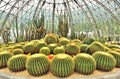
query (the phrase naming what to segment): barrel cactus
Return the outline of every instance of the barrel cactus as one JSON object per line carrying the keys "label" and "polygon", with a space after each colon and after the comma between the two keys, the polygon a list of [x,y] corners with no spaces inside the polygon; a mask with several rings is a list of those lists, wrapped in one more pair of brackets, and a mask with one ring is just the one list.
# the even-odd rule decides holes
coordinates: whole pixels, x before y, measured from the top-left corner
{"label": "barrel cactus", "polygon": [[66,77],[72,74],[74,70],[74,61],[71,59],[73,58],[66,54],[57,54],[53,59],[50,66],[50,69],[53,74],[60,77]]}
{"label": "barrel cactus", "polygon": [[65,49],[67,54],[71,55],[75,55],[80,52],[80,47],[76,44],[72,42],[66,45],[66,49]]}
{"label": "barrel cactus", "polygon": [[78,39],[73,39],[71,42],[75,43],[79,46],[81,46],[82,43],[83,42]]}
{"label": "barrel cactus", "polygon": [[24,53],[23,49],[15,49],[12,51],[13,55],[23,54]]}
{"label": "barrel cactus", "polygon": [[96,68],[96,62],[94,58],[90,55],[89,54],[81,53],[82,54],[77,54],[74,59],[75,65],[75,70],[80,73],[83,74],[87,75],[93,73]]}
{"label": "barrel cactus", "polygon": [[62,37],[59,39],[59,44],[64,45],[64,46],[68,44],[69,42],[70,44],[70,40],[68,38]]}
{"label": "barrel cactus", "polygon": [[26,68],[29,74],[33,75],[34,76],[39,76],[45,74],[49,71],[49,64],[50,66],[48,58],[46,55],[42,54],[33,54],[35,55],[31,55],[30,58],[29,56],[26,62]]}
{"label": "barrel cactus", "polygon": [[47,43],[43,41],[39,42],[36,44],[36,50],[38,51],[43,47],[47,47]]}
{"label": "barrel cactus", "polygon": [[7,51],[4,51],[0,53],[0,68],[3,68],[7,66],[7,61],[8,61],[11,56],[12,58],[12,54],[11,53]]}
{"label": "barrel cactus", "polygon": [[101,43],[99,42],[93,42],[94,43],[90,44],[90,47],[89,45],[86,52],[90,54],[92,54],[97,51],[108,51],[110,49],[108,48]]}
{"label": "barrel cactus", "polygon": [[35,53],[36,50],[35,45],[30,43],[31,44],[28,44],[24,45],[23,49],[26,55],[27,54],[31,53],[31,54]]}
{"label": "barrel cactus", "polygon": [[21,45],[16,45],[12,48],[15,49],[23,49],[23,46]]}
{"label": "barrel cactus", "polygon": [[86,53],[86,51],[88,47],[88,45],[84,44],[83,43],[80,47],[80,51],[83,53]]}
{"label": "barrel cactus", "polygon": [[27,56],[23,54],[21,54],[13,56],[8,60],[7,65],[10,71],[17,72],[17,71],[21,71],[26,69],[25,64],[26,64]]}
{"label": "barrel cactus", "polygon": [[58,38],[56,34],[52,33],[54,34],[50,33],[48,34],[46,34],[44,39],[47,44],[56,43],[58,42]]}
{"label": "barrel cactus", "polygon": [[54,49],[59,45],[52,43],[54,44],[49,44],[48,46],[50,50],[50,53],[53,54]]}
{"label": "barrel cactus", "polygon": [[116,61],[116,67],[120,68],[120,53],[119,52],[111,51],[106,51],[111,54],[112,54]]}
{"label": "barrel cactus", "polygon": [[59,46],[61,47],[56,47],[53,52],[55,54],[65,53],[65,49],[64,46]]}
{"label": "barrel cactus", "polygon": [[50,53],[50,49],[47,47],[42,47],[39,52],[40,53],[47,55],[51,54]]}
{"label": "barrel cactus", "polygon": [[107,71],[111,71],[116,65],[116,61],[114,57],[110,54],[106,52],[100,51],[95,52],[92,56],[95,58],[97,64],[97,68],[98,70]]}

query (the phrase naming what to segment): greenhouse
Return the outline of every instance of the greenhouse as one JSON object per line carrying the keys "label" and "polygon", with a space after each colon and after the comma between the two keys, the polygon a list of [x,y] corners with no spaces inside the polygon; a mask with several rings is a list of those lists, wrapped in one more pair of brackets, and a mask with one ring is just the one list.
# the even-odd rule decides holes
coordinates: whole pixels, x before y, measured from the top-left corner
{"label": "greenhouse", "polygon": [[83,79],[120,79],[120,0],[0,0],[0,79],[39,79],[43,78],[44,79],[64,78],[69,79],[69,78],[74,79],[74,78]]}

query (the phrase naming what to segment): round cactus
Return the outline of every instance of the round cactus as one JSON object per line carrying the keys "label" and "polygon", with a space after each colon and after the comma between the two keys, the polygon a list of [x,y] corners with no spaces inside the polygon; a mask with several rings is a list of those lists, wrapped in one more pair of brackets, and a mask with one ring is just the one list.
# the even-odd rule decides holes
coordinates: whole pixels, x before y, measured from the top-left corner
{"label": "round cactus", "polygon": [[88,47],[86,52],[90,54],[92,54],[97,51],[108,51],[110,49],[108,48],[101,43],[99,42],[94,42],[89,46]]}
{"label": "round cactus", "polygon": [[76,43],[78,46],[81,46],[82,43],[83,42],[78,39],[75,39],[70,42]]}
{"label": "round cactus", "polygon": [[74,61],[71,59],[73,58],[66,54],[57,54],[53,59],[50,66],[50,69],[53,74],[60,77],[66,77],[72,74],[74,70]]}
{"label": "round cactus", "polygon": [[16,45],[12,48],[15,49],[23,49],[23,46],[21,45]]}
{"label": "round cactus", "polygon": [[53,54],[54,49],[59,45],[55,44],[49,44],[48,46],[50,50],[50,53]]}
{"label": "round cactus", "polygon": [[47,47],[42,47],[39,52],[40,53],[47,55],[51,54],[50,53],[50,49]]}
{"label": "round cactus", "polygon": [[116,65],[116,61],[114,57],[110,54],[106,52],[98,51],[99,52],[95,52],[92,56],[95,58],[97,65],[97,69],[100,70],[107,71],[111,71]]}
{"label": "round cactus", "polygon": [[65,53],[65,49],[64,46],[59,46],[61,47],[56,47],[53,52],[55,54]]}
{"label": "round cactus", "polygon": [[0,53],[0,68],[3,68],[7,66],[7,61],[8,61],[11,56],[12,58],[12,54],[11,53],[7,51],[4,51]]}
{"label": "round cactus", "polygon": [[52,33],[54,34],[50,33],[46,35],[44,39],[47,44],[56,43],[58,42],[58,36],[57,38],[56,34]]}
{"label": "round cactus", "polygon": [[120,53],[119,52],[111,51],[106,51],[111,54],[112,54],[116,61],[116,67],[120,68]]}
{"label": "round cactus", "polygon": [[31,44],[28,44],[24,45],[23,49],[26,55],[27,54],[31,53],[31,54],[35,53],[36,50],[35,45],[30,43]]}
{"label": "round cactus", "polygon": [[49,61],[46,55],[42,54],[35,54],[33,55],[32,55],[27,59],[26,64],[26,68],[29,74],[33,75],[34,76],[39,76],[45,74],[49,71],[49,64],[50,66]]}
{"label": "round cactus", "polygon": [[70,44],[70,40],[68,38],[62,37],[59,39],[59,44],[64,45],[64,46],[68,44],[69,42]]}
{"label": "round cactus", "polygon": [[24,53],[23,49],[15,49],[12,51],[13,55],[23,54]]}
{"label": "round cactus", "polygon": [[42,41],[36,44],[36,50],[38,51],[43,47],[47,47],[47,43]]}
{"label": "round cactus", "polygon": [[17,71],[21,71],[26,69],[25,64],[26,64],[27,56],[23,54],[21,54],[13,56],[8,60],[7,65],[10,71],[17,72]]}
{"label": "round cactus", "polygon": [[66,45],[66,49],[65,49],[67,54],[74,55],[80,52],[80,47],[76,44],[72,42]]}
{"label": "round cactus", "polygon": [[84,44],[83,43],[80,47],[80,51],[83,53],[86,53],[86,51],[88,47],[88,45]]}
{"label": "round cactus", "polygon": [[80,73],[85,74],[85,75],[93,73],[96,68],[96,62],[94,58],[90,55],[89,54],[81,53],[82,54],[77,54],[74,59],[75,65],[75,70]]}

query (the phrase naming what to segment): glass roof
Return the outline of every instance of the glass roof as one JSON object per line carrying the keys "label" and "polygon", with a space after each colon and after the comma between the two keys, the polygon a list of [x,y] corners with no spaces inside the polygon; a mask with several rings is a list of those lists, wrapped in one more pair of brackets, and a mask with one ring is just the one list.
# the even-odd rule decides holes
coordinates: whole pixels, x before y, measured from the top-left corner
{"label": "glass roof", "polygon": [[[52,27],[54,23],[55,29],[57,29],[58,28],[59,20],[60,17],[66,17],[67,21],[68,21],[69,25],[77,31],[81,30],[90,31],[99,26],[100,26],[99,29],[101,28],[108,27],[115,25],[117,27],[119,27],[120,25],[120,0],[0,0],[0,27],[4,28],[5,27],[7,26],[8,27],[14,26],[14,23],[17,19],[17,23],[20,24],[24,24],[24,26],[28,26],[29,23],[34,20],[39,19],[39,20],[44,16],[45,27],[50,26],[48,27]],[[81,29],[78,29],[79,28]]]}

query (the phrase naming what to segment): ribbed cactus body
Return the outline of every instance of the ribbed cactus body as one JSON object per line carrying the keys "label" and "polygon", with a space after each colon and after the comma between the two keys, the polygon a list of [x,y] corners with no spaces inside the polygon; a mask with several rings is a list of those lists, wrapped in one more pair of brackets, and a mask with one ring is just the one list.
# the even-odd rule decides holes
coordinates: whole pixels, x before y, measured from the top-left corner
{"label": "ribbed cactus body", "polygon": [[4,51],[0,53],[0,68],[3,68],[7,66],[7,61],[8,61],[11,56],[12,58],[12,54],[10,52]]}
{"label": "ribbed cactus body", "polygon": [[26,69],[25,64],[26,64],[27,56],[23,54],[19,54],[19,55],[12,56],[8,61],[7,65],[10,71],[17,72],[17,71],[21,71]]}
{"label": "ribbed cactus body", "polygon": [[40,43],[39,41],[36,45],[36,49],[39,53],[39,50],[43,47],[47,47],[47,43],[42,41]]}
{"label": "ribbed cactus body", "polygon": [[89,45],[83,44],[80,46],[80,49],[81,53],[86,53],[88,46]]}
{"label": "ribbed cactus body", "polygon": [[118,52],[112,51],[108,51],[108,53],[112,54],[116,61],[116,67],[120,68],[120,53]]}
{"label": "ribbed cactus body", "polygon": [[62,37],[59,39],[59,44],[64,45],[64,46],[68,44],[69,42],[70,44],[70,40],[68,38]]}
{"label": "ribbed cactus body", "polygon": [[12,51],[13,55],[23,54],[24,53],[23,49],[15,49]]}
{"label": "ribbed cactus body", "polygon": [[39,52],[39,53],[47,55],[51,54],[50,53],[50,49],[47,47],[42,47]]}
{"label": "ribbed cactus body", "polygon": [[31,53],[31,54],[35,53],[36,50],[35,45],[30,43],[31,44],[28,44],[24,45],[23,49],[26,55],[27,54]]}
{"label": "ribbed cactus body", "polygon": [[53,52],[54,54],[58,54],[65,53],[65,49],[64,46],[59,46],[61,47],[56,47]]}
{"label": "ribbed cactus body", "polygon": [[50,53],[53,54],[54,49],[59,45],[52,43],[54,44],[49,44],[48,46],[50,50]]}
{"label": "ribbed cactus body", "polygon": [[34,76],[39,76],[45,74],[49,71],[49,61],[46,55],[42,54],[33,54],[35,55],[31,55],[27,60],[26,64],[26,68],[29,74],[30,74]]}
{"label": "ribbed cactus body", "polygon": [[97,51],[108,51],[110,49],[108,48],[101,43],[99,42],[93,42],[94,43],[90,44],[90,47],[89,45],[86,52],[90,54],[92,54]]}
{"label": "ribbed cactus body", "polygon": [[72,55],[77,55],[75,54],[80,53],[80,47],[76,44],[72,42],[73,43],[70,43],[66,45],[66,49],[65,49],[67,54]]}
{"label": "ribbed cactus body", "polygon": [[53,59],[51,63],[50,69],[53,74],[60,77],[66,77],[72,74],[74,70],[74,62],[70,56],[66,54],[57,54]]}
{"label": "ribbed cactus body", "polygon": [[116,61],[114,57],[110,54],[106,52],[98,51],[99,52],[95,52],[92,56],[95,58],[97,65],[97,69],[100,70],[107,71],[111,71],[116,65]]}
{"label": "ribbed cactus body", "polygon": [[90,55],[89,54],[81,53],[82,54],[77,54],[74,59],[75,65],[75,70],[80,73],[82,74],[86,74],[85,75],[93,73],[96,68],[96,62],[94,58]]}
{"label": "ribbed cactus body", "polygon": [[47,33],[44,39],[47,44],[56,43],[58,42],[58,38],[56,34],[49,33],[48,35]]}

